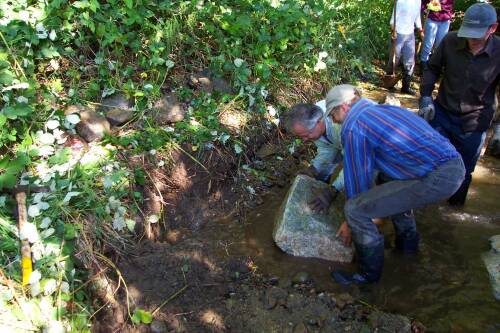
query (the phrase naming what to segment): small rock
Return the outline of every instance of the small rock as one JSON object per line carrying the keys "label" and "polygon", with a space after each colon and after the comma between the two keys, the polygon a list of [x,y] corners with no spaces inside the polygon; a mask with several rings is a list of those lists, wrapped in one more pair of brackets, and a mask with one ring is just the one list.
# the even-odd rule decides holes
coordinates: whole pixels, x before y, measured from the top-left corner
{"label": "small rock", "polygon": [[336,299],[337,308],[342,309],[347,305],[349,305],[354,303],[354,299],[353,298],[350,294],[346,293],[341,293]]}
{"label": "small rock", "polygon": [[285,305],[288,294],[285,290],[277,287],[272,287],[267,290],[266,293],[264,300],[264,307],[269,310],[272,309],[278,305]]}
{"label": "small rock", "polygon": [[153,118],[154,118],[156,122],[160,124],[173,123],[181,121],[185,118],[186,111],[182,104],[178,102],[176,96],[172,94],[165,94],[162,98],[155,103],[153,108],[154,112]]}
{"label": "small rock", "polygon": [[98,111],[102,111],[112,126],[118,126],[123,124],[132,119],[133,115],[133,101],[127,99],[125,95],[121,94],[116,94],[109,97],[104,98],[102,101]]}
{"label": "small rock", "polygon": [[190,86],[192,87],[209,93],[216,92],[224,94],[232,94],[232,89],[228,82],[224,79],[215,77],[208,69],[202,71],[191,75],[188,81]]}
{"label": "small rock", "polygon": [[163,321],[157,320],[153,320],[153,321],[150,326],[151,332],[154,333],[166,333],[167,331],[167,326],[165,322]]}
{"label": "small rock", "polygon": [[394,94],[390,93],[385,96],[383,101],[382,104],[390,105],[395,106],[401,107],[401,103],[400,101]]}
{"label": "small rock", "polygon": [[277,149],[276,145],[268,144],[263,144],[256,153],[256,155],[259,159],[263,159],[270,156],[274,155],[277,153]]}
{"label": "small rock", "polygon": [[296,274],[295,274],[292,279],[292,283],[297,284],[307,283],[310,279],[310,277],[308,273],[306,272],[300,272]]}
{"label": "small rock", "polygon": [[268,280],[268,282],[272,285],[278,285],[278,284],[280,280],[281,279],[277,276],[271,276]]}
{"label": "small rock", "polygon": [[296,325],[293,330],[293,333],[308,333],[308,329],[307,328],[304,324],[305,323],[300,323]]}
{"label": "small rock", "polygon": [[224,94],[232,94],[232,88],[228,82],[224,79],[215,77],[212,81],[213,85],[213,90],[219,93]]}
{"label": "small rock", "polygon": [[90,142],[102,139],[106,133],[109,133],[110,129],[110,124],[104,116],[100,115],[93,111],[87,110],[80,113],[80,122],[76,125],[76,129],[78,133],[85,141]]}
{"label": "small rock", "polygon": [[131,120],[133,117],[133,111],[129,110],[126,110],[115,108],[106,113],[106,117],[112,126],[119,126],[124,124]]}

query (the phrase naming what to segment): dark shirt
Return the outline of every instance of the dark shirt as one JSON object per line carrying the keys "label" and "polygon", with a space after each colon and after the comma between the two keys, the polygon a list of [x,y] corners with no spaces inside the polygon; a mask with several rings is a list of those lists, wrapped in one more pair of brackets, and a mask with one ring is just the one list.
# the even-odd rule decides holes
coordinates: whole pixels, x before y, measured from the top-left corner
{"label": "dark shirt", "polygon": [[[453,16],[453,7],[454,1],[452,0],[440,0],[441,7],[441,11],[429,11],[428,18],[429,18],[434,21],[442,22],[444,21],[451,20]],[[427,8],[427,4],[431,2],[433,0],[423,0],[422,3],[422,11],[426,10]]]}
{"label": "dark shirt", "polygon": [[483,50],[475,56],[468,50],[466,39],[458,37],[456,32],[450,32],[445,37],[429,61],[427,69],[424,71],[420,90],[422,96],[431,96],[435,84],[442,73],[442,79],[440,84],[436,101],[445,109],[455,115],[465,132],[474,131],[486,131],[490,125],[498,103],[496,91],[500,81],[500,36],[491,36]]}

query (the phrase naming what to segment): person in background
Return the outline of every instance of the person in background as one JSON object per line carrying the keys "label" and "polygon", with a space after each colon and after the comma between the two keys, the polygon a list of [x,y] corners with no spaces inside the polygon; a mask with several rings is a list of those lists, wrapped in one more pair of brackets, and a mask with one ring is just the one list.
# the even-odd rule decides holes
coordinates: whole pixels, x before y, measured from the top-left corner
{"label": "person in background", "polygon": [[[448,201],[450,205],[461,206],[465,204],[469,186],[472,179],[472,174],[481,152],[485,139],[487,131],[491,124],[498,104],[497,90],[500,82],[500,37],[494,35],[498,25],[495,8],[488,3],[476,3],[466,10],[460,29],[456,32],[451,32],[446,35],[439,46],[429,60],[428,65],[424,70],[420,90],[419,115],[429,122],[437,131],[450,140],[462,157],[466,168],[466,176],[461,186],[457,191]],[[435,84],[441,78],[438,91],[437,98],[433,101],[432,94]],[[494,145],[500,141],[500,135],[496,134],[490,141],[490,145]],[[495,131],[500,131],[498,123],[493,126]]]}
{"label": "person in background", "polygon": [[[334,270],[331,275],[340,284],[364,284],[378,281],[382,273],[384,258],[384,239],[372,219],[384,217],[391,217],[396,233],[396,248],[406,254],[411,254],[417,251],[420,239],[412,210],[445,199],[455,192],[463,181],[465,170],[463,162],[459,154],[450,142],[443,137],[426,122],[415,114],[401,107],[378,104],[361,96],[353,85],[339,85],[330,90],[326,98],[326,117],[331,118],[333,122],[341,124],[341,137],[344,154],[343,160],[345,191],[347,200],[344,209],[347,222],[341,225],[337,234],[345,238],[352,237],[356,251],[359,272],[353,273]],[[378,185],[375,185],[375,171],[378,171]]]}
{"label": "person in background", "polygon": [[[325,101],[323,100],[315,104],[298,104],[293,106],[290,110],[285,121],[285,126],[287,131],[300,138],[305,142],[313,140],[317,148],[317,152],[315,158],[311,161],[311,165],[299,173],[304,174],[321,181],[327,182],[339,163],[342,159],[342,149],[340,137],[340,125],[332,123],[331,119],[324,117]],[[310,203],[311,209],[316,212],[321,213],[326,211],[337,195],[339,191],[342,191],[344,186],[343,179],[343,172],[341,171],[334,181],[330,189],[317,194],[317,198]]]}
{"label": "person in background", "polygon": [[426,66],[433,48],[437,48],[444,37],[448,32],[451,20],[453,17],[453,10],[454,0],[422,0],[422,11],[428,12],[424,28],[424,36],[422,49],[420,55],[420,65],[422,69]]}
{"label": "person in background", "polygon": [[[415,64],[415,38],[414,29],[418,29],[421,38],[423,38],[423,33],[421,21],[421,0],[396,0],[396,11],[393,10],[391,20],[391,37],[395,42],[395,58],[396,66],[401,60],[403,68],[403,72],[401,93],[416,95],[416,93],[410,86]],[[393,67],[393,55],[391,54],[386,70],[387,74],[391,74]],[[396,20],[395,29],[394,28],[394,20]]]}

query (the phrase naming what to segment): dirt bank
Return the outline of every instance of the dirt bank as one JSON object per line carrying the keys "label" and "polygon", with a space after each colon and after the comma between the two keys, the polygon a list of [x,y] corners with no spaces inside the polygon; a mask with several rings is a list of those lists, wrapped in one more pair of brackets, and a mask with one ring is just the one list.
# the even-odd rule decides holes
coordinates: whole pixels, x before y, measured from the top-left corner
{"label": "dirt bank", "polygon": [[[196,159],[181,152],[173,155],[173,166],[167,173],[158,168],[147,172],[151,179],[145,183],[145,210],[160,213],[163,219],[153,227],[151,235],[138,241],[137,247],[131,255],[116,257],[116,264],[128,288],[121,288],[117,295],[121,308],[114,311],[103,311],[94,325],[94,332],[335,332],[371,332],[383,328],[384,332],[411,332],[411,323],[407,318],[380,312],[359,300],[360,290],[354,289],[342,294],[327,293],[317,288],[312,280],[307,278],[287,279],[280,277],[262,275],[253,262],[252,258],[235,255],[223,250],[226,245],[216,241],[221,233],[228,232],[227,225],[212,223],[218,219],[231,217],[233,228],[244,228],[246,212],[259,206],[265,193],[274,186],[284,187],[313,152],[312,146],[302,146],[291,154],[289,150],[290,142],[283,139],[278,129],[261,136],[255,136],[252,150],[245,152],[244,159],[212,151]],[[131,310],[137,307],[153,313],[154,321],[152,325],[133,326],[127,318],[127,292]],[[242,232],[235,232],[235,237],[241,237]]]}

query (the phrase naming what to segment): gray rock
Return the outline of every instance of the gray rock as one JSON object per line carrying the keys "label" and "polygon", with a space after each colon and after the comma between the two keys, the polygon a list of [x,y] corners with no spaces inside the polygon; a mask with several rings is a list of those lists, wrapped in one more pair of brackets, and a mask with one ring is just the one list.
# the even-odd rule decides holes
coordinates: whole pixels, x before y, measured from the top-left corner
{"label": "gray rock", "polygon": [[273,238],[276,243],[283,251],[296,256],[320,258],[333,261],[342,262],[351,262],[353,258],[353,248],[344,246],[341,240],[335,237],[336,232],[340,224],[340,217],[336,211],[334,205],[331,205],[327,214],[314,214],[307,204],[315,198],[313,191],[314,188],[325,188],[329,185],[304,175],[298,175],[295,179],[281,207],[281,210],[275,223],[273,233]]}
{"label": "gray rock", "polygon": [[96,113],[97,112],[87,110],[87,111],[80,112],[80,122],[76,125],[76,129],[78,133],[85,141],[90,142],[102,139],[106,133],[109,133],[110,129],[110,125],[105,117]]}
{"label": "gray rock", "polygon": [[175,95],[169,94],[165,94],[162,98],[155,103],[153,107],[153,117],[157,123],[161,124],[172,123],[182,121],[185,117],[186,110],[181,103],[179,103]]}
{"label": "gray rock", "polygon": [[195,88],[209,93],[216,92],[224,94],[224,93],[231,94],[232,92],[232,88],[229,83],[225,80],[221,78],[216,77],[207,69],[203,70],[203,71],[193,74],[189,78],[189,85]]}
{"label": "gray rock", "polygon": [[110,123],[114,126],[118,126],[123,124],[129,121],[133,116],[133,101],[127,99],[124,95],[120,94],[116,94],[109,97],[104,98],[101,103],[99,110],[103,112]]}
{"label": "gray rock", "polygon": [[166,323],[163,321],[157,320],[153,320],[150,326],[151,332],[154,333],[165,333],[168,331]]}
{"label": "gray rock", "polygon": [[482,254],[483,263],[484,262],[489,274],[494,296],[498,300],[500,300],[500,235],[496,235],[489,239],[491,246],[491,251]]}

